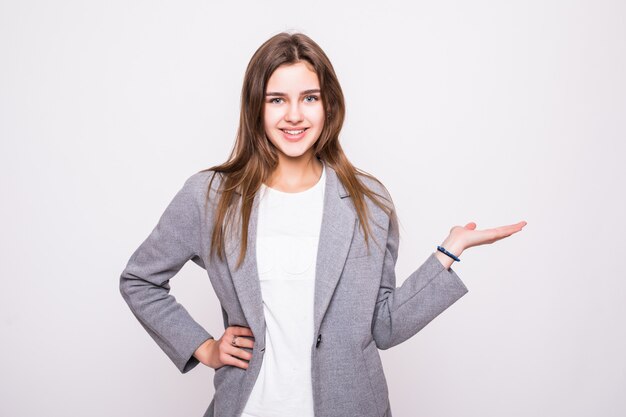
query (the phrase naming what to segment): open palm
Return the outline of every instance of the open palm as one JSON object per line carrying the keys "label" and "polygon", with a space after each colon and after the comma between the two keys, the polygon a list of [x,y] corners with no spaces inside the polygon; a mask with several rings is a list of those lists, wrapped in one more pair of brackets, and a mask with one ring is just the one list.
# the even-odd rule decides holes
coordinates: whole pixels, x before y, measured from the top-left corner
{"label": "open palm", "polygon": [[485,244],[489,244],[509,236],[521,230],[527,223],[526,221],[521,221],[514,224],[503,226],[482,230],[476,230],[476,223],[472,222],[468,223],[464,226],[454,226],[450,231],[450,238],[457,242],[459,242],[464,249]]}

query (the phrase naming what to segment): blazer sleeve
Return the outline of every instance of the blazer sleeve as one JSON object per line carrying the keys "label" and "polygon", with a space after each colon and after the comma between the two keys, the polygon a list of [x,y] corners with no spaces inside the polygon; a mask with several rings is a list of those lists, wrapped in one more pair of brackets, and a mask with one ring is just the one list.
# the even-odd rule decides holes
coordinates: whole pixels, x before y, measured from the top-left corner
{"label": "blazer sleeve", "polygon": [[133,253],[120,277],[119,286],[121,294],[136,318],[158,345],[173,362],[182,374],[194,368],[200,362],[192,355],[203,342],[214,337],[191,317],[187,310],[170,293],[169,280],[176,275],[188,260],[192,260],[200,266],[204,266],[199,252],[201,233],[201,212],[198,201],[204,182],[199,172],[187,179],[184,184],[171,201],[160,218],[156,226],[145,240]]}
{"label": "blazer sleeve", "polygon": [[396,288],[395,264],[397,260],[399,244],[399,231],[396,215],[389,219],[388,235],[383,264],[381,282],[376,303],[372,325],[372,334],[378,348],[385,350],[401,343],[413,336],[431,321],[469,291],[452,268],[446,269],[433,252],[428,256],[424,263],[407,278],[400,287]]}

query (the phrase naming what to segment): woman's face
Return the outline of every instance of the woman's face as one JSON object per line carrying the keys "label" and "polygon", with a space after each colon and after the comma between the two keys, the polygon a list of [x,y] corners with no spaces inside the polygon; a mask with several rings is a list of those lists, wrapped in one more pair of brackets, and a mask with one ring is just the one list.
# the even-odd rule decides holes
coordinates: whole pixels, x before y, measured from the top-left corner
{"label": "woman's face", "polygon": [[303,62],[299,62],[295,64],[283,65],[277,68],[270,77],[267,84],[264,106],[264,124],[266,136],[279,152],[279,159],[287,158],[312,157],[312,147],[319,137],[324,125],[325,111],[321,100],[319,80],[316,73]]}

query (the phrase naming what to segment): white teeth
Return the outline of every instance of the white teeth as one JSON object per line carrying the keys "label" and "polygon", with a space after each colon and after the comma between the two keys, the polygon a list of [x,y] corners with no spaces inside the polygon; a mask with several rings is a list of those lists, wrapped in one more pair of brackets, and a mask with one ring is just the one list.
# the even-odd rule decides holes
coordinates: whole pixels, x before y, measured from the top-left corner
{"label": "white teeth", "polygon": [[304,128],[303,130],[299,130],[295,131],[291,130],[285,130],[283,131],[291,135],[297,135],[303,132],[304,132]]}

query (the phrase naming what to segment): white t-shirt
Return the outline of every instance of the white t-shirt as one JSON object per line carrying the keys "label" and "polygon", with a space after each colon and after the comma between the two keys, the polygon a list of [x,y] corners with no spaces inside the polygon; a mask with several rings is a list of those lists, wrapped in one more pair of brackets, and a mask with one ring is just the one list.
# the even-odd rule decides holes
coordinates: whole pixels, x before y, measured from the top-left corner
{"label": "white t-shirt", "polygon": [[261,185],[257,230],[257,261],[266,325],[266,343],[264,357],[260,372],[241,417],[314,417],[311,374],[311,350],[314,340],[314,291],[317,250],[322,218],[326,172],[324,167],[316,185],[302,192],[290,193],[283,192]]}

